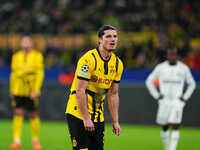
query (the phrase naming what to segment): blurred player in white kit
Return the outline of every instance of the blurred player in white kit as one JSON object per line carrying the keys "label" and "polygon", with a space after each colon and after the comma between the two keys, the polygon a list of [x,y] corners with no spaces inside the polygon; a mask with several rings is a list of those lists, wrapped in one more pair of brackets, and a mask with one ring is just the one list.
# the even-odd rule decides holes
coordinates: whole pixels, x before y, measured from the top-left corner
{"label": "blurred player in white kit", "polygon": [[[177,52],[176,48],[169,48],[167,52],[167,60],[164,62],[157,65],[153,71],[148,77],[146,81],[146,85],[150,93],[154,98],[158,100],[158,106],[157,117],[156,122],[160,125],[162,126],[161,136],[163,141],[164,146],[166,150],[176,150],[179,138],[179,129],[182,119],[183,109],[185,105],[187,100],[189,99],[193,92],[195,88],[195,82],[188,67],[184,64],[178,60]],[[154,81],[159,78],[159,91],[154,85]],[[183,92],[185,83],[187,84],[187,88],[185,92]],[[171,127],[172,129],[171,136],[170,134],[168,128]]]}

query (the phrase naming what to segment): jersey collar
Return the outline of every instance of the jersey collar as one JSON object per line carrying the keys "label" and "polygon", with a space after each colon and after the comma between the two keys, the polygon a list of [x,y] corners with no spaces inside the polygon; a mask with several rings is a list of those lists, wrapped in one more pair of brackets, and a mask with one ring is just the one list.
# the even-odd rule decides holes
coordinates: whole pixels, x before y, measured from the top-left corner
{"label": "jersey collar", "polygon": [[98,46],[96,49],[101,59],[105,62],[109,62],[110,58],[111,60],[112,54],[111,52],[111,55],[108,60],[103,59],[103,58],[100,53],[99,48]]}
{"label": "jersey collar", "polygon": [[168,65],[173,67],[174,65],[174,67],[178,65],[179,61],[177,59],[176,64],[172,65],[170,64],[168,60],[167,59],[167,63]]}

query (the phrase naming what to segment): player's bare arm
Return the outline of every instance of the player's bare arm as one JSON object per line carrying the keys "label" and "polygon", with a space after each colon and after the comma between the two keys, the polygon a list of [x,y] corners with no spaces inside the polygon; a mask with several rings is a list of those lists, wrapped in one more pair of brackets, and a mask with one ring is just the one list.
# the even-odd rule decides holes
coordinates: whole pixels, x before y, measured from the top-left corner
{"label": "player's bare arm", "polygon": [[90,116],[88,110],[87,101],[86,92],[85,94],[86,89],[88,86],[88,81],[82,80],[80,80],[78,79],[76,94],[77,98],[78,105],[81,113],[83,117],[83,121],[85,129],[88,131],[94,131],[94,125],[90,118]]}
{"label": "player's bare arm", "polygon": [[116,135],[120,135],[121,129],[119,123],[118,108],[119,110],[119,100],[118,89],[119,85],[116,83],[112,83],[112,84],[109,90],[108,95],[108,102],[109,110],[111,115],[113,127],[113,131]]}
{"label": "player's bare arm", "polygon": [[33,91],[32,91],[30,95],[31,100],[35,100],[38,99],[39,95],[37,92]]}

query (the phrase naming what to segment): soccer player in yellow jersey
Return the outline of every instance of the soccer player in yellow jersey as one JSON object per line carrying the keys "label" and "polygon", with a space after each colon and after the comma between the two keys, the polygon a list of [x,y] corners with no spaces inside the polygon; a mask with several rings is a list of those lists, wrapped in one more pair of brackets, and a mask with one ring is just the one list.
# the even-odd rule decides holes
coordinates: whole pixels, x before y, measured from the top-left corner
{"label": "soccer player in yellow jersey", "polygon": [[14,109],[13,124],[13,134],[14,142],[9,146],[13,149],[16,149],[21,148],[21,136],[24,114],[24,110],[27,110],[29,113],[30,121],[32,132],[32,145],[34,149],[41,149],[41,147],[39,141],[40,120],[38,114],[37,110],[38,104],[38,98],[40,94],[40,89],[42,84],[43,78],[43,57],[41,53],[33,49],[32,48],[32,39],[28,36],[24,36],[21,41],[22,50],[21,50],[13,54],[11,66],[12,70],[10,78],[10,95]]}
{"label": "soccer player in yellow jersey", "polygon": [[118,111],[119,103],[119,99],[118,90],[119,84],[123,70],[123,63],[113,52],[116,48],[118,39],[117,30],[113,27],[109,25],[104,25],[99,29],[98,36],[98,40],[99,44],[98,48],[93,49],[84,54],[79,60],[77,66],[75,76],[72,84],[71,91],[66,110],[69,131],[71,135],[73,150],[103,150],[104,141],[104,101],[108,92],[108,102],[110,114],[112,119],[113,131],[116,135],[120,135],[121,129],[119,124]]}

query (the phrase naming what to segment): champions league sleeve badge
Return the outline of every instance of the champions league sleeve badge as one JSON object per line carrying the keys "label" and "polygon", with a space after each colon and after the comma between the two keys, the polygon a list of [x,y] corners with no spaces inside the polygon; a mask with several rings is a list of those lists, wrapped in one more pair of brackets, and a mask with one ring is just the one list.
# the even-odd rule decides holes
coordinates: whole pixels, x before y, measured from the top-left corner
{"label": "champions league sleeve badge", "polygon": [[85,64],[81,67],[81,68],[83,72],[88,72],[89,70],[89,66]]}

